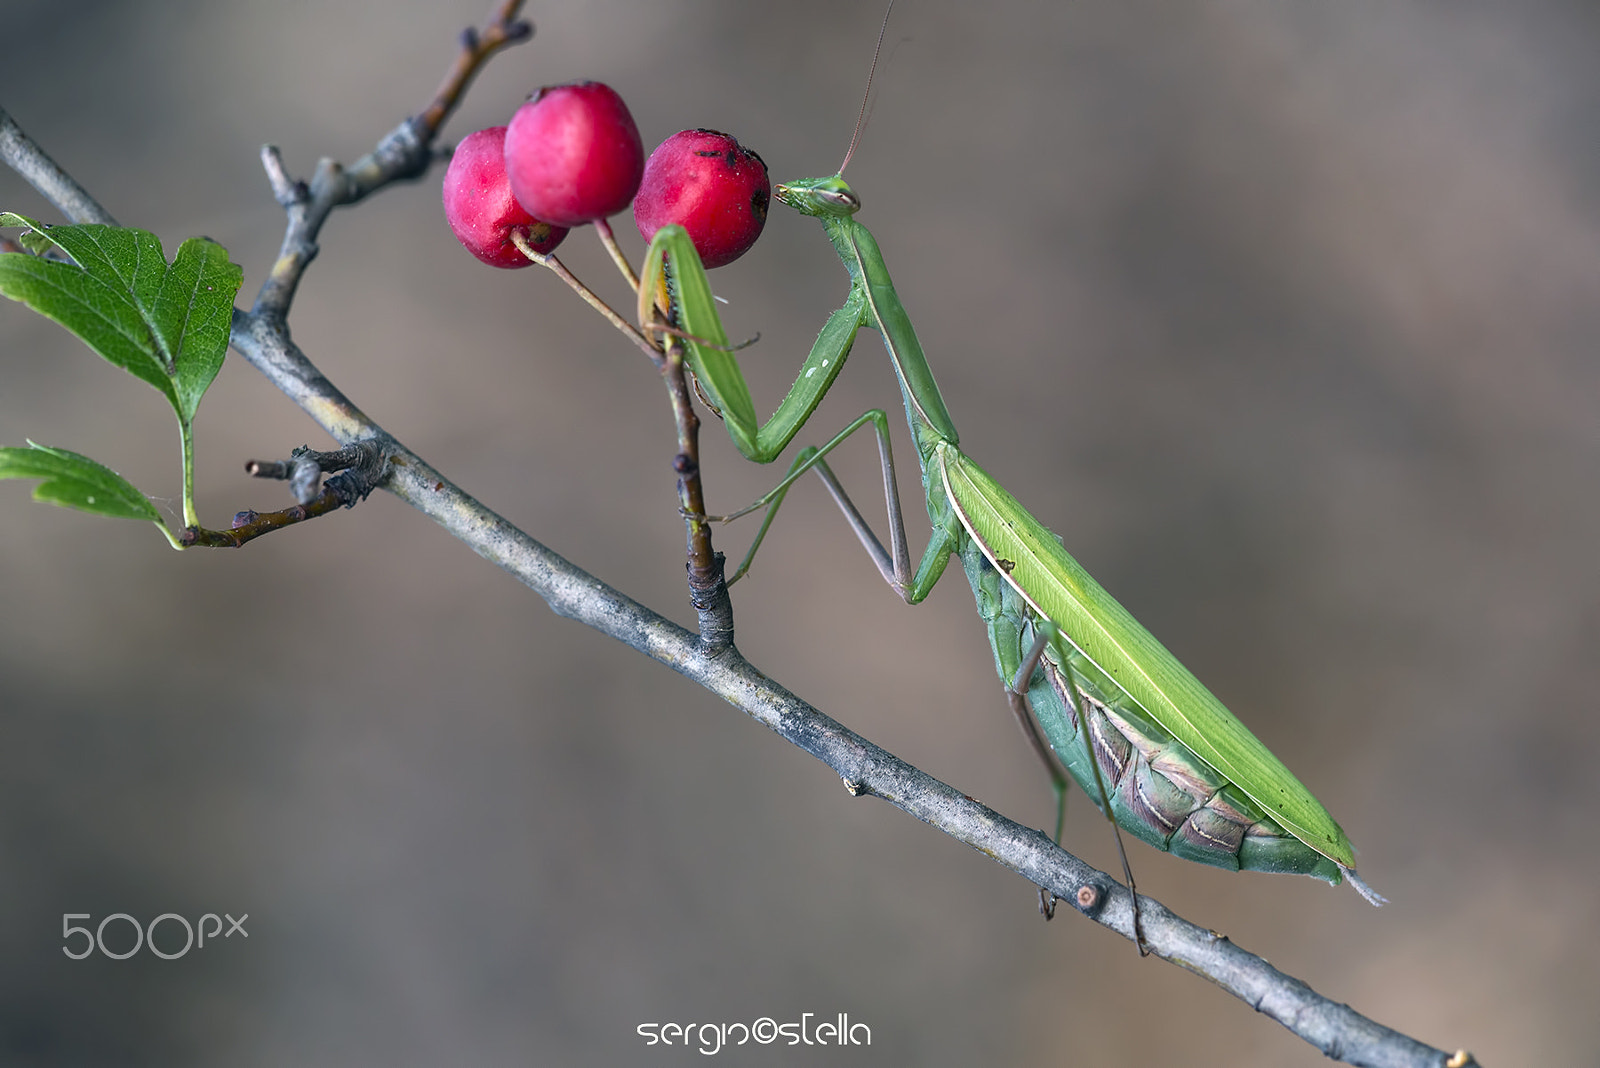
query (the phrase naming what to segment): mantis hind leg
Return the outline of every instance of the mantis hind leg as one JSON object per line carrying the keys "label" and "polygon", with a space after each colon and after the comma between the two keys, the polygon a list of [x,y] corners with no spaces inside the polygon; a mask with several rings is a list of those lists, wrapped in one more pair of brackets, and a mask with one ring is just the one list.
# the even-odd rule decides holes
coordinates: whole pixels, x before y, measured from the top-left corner
{"label": "mantis hind leg", "polygon": [[[1034,641],[1007,686],[1007,696],[1013,710],[1038,754],[1046,763],[1055,784],[1058,800],[1058,815],[1056,841],[1059,846],[1064,808],[1065,774],[1051,752],[1027,700],[1033,677],[1046,650],[1054,642],[1060,642],[1060,630],[1052,623],[1046,622],[1036,627]],[[1090,751],[1088,762],[1093,771],[1102,809],[1110,823],[1132,902],[1132,921],[1135,942],[1141,957],[1148,954],[1142,931],[1138,893],[1119,828],[1114,817],[1098,762]],[[1079,733],[1086,747],[1092,745],[1085,706],[1067,660],[1063,656],[1060,674],[1065,679],[1072,712],[1080,726]],[[1045,891],[1040,889],[1041,910],[1048,920],[1053,913],[1054,899],[1045,904]]]}
{"label": "mantis hind leg", "polygon": [[[1056,815],[1053,840],[1059,847],[1063,833],[1067,792],[1070,780],[1052,754],[1028,703],[1026,692],[1028,681],[1037,665],[1037,655],[1031,662],[1024,665],[1016,678],[1007,685],[1007,698],[1016,721],[1034,752],[1043,764],[1051,778],[1056,805]],[[1040,912],[1048,922],[1053,917],[1058,896],[1040,885],[1038,889]]]}

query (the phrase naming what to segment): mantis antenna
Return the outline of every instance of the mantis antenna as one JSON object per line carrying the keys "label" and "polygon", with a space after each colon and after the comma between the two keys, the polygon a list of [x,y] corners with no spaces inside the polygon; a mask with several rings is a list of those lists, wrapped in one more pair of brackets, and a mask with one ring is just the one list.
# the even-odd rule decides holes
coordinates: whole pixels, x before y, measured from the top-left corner
{"label": "mantis antenna", "polygon": [[890,0],[880,30],[860,111],[849,147],[837,173],[841,175],[850,161],[857,146],[866,119],[872,84],[893,6],[895,0]]}

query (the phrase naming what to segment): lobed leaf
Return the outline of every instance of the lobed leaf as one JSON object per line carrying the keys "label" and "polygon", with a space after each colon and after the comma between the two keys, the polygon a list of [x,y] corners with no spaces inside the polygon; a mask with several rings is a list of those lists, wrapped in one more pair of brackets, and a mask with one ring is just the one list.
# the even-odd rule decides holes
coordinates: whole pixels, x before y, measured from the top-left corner
{"label": "lobed leaf", "polygon": [[191,422],[200,400],[220,369],[226,352],[234,298],[242,281],[242,269],[228,261],[225,249],[205,237],[186,240],[169,266],[157,237],[147,231],[93,224],[45,227],[31,219],[11,213],[0,213],[0,226],[27,226],[33,230],[21,239],[24,247],[40,252],[52,245],[71,257],[73,264],[22,253],[0,254],[0,294],[22,302],[73,332],[98,354],[161,391],[186,425]]}

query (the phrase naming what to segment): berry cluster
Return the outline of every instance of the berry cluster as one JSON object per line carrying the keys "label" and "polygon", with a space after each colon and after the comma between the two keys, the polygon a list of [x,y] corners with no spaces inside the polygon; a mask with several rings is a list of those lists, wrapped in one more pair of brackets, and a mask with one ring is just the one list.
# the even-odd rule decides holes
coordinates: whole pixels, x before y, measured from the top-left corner
{"label": "berry cluster", "polygon": [[729,135],[705,129],[685,130],[663,141],[646,161],[638,129],[622,98],[606,84],[587,81],[543,88],[518,109],[508,125],[479,130],[461,141],[452,158],[443,182],[443,205],[451,230],[472,255],[492,266],[515,269],[533,263],[512,239],[517,231],[534,251],[547,255],[562,241],[570,228],[602,220],[633,203],[636,226],[648,242],[662,226],[675,223],[686,228],[707,269],[731,263],[752,246],[764,226],[771,189],[763,160]]}

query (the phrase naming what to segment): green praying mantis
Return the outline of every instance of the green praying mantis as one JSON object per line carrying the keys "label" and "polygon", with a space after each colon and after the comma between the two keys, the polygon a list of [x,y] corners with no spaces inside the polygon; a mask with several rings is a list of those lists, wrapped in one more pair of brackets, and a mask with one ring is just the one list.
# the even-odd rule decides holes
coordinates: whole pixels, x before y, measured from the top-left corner
{"label": "green praying mantis", "polygon": [[[1354,850],[1341,827],[1277,757],[1067,553],[1059,540],[960,448],[957,432],[874,236],[854,218],[862,201],[842,177],[856,139],[837,174],[778,185],[775,199],[802,214],[818,218],[850,278],[846,302],[829,317],[786,396],[766,424],[759,422],[750,392],[725,334],[700,260],[682,227],[664,227],[651,242],[641,274],[639,321],[648,323],[660,280],[666,279],[676,329],[703,399],[720,414],[739,453],[760,464],[775,461],[806,423],[841,371],[860,327],[878,328],[901,389],[909,428],[917,448],[932,535],[918,565],[912,568],[893,465],[887,415],[881,408],[866,412],[824,445],[804,449],[773,491],[723,521],[765,508],[764,523],[730,583],[745,574],[789,487],[809,469],[818,472],[886,581],[910,605],[926,599],[953,555],[959,557],[986,625],[997,668],[1018,718],[1055,780],[1058,803],[1057,839],[1065,781],[1042,741],[1112,822],[1163,851],[1229,869],[1304,874],[1335,884],[1347,879],[1374,906],[1385,902],[1356,875]],[[824,461],[831,450],[867,424],[878,436],[891,545],[886,551]]]}

